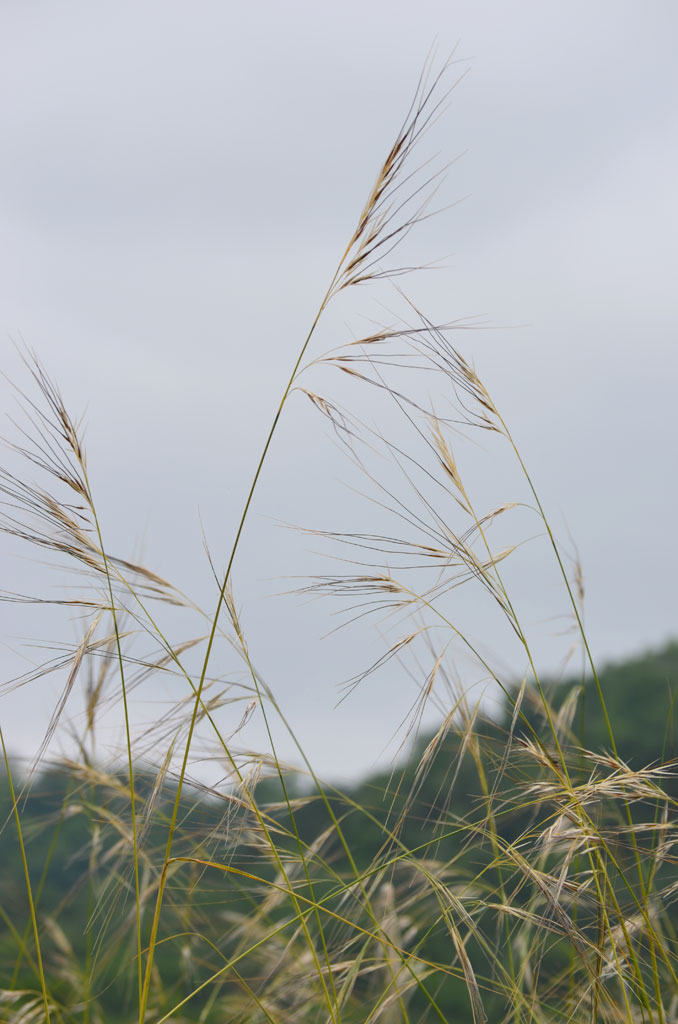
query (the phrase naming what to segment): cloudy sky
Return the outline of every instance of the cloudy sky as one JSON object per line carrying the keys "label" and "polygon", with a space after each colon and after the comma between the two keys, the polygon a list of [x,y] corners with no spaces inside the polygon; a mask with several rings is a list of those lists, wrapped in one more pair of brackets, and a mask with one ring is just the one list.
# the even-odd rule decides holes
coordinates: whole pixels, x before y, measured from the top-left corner
{"label": "cloudy sky", "polygon": [[[86,412],[88,453],[96,499],[110,548],[143,560],[203,603],[214,604],[214,585],[203,549],[203,529],[217,566],[225,561],[254,466],[289,372],[380,165],[403,119],[430,48],[437,45],[438,63],[456,47],[454,74],[466,72],[428,138],[426,152],[452,163],[439,196],[444,212],[405,240],[403,262],[442,264],[399,282],[434,321],[474,318],[487,327],[464,334],[457,344],[474,364],[509,422],[564,548],[581,556],[586,584],[586,623],[599,662],[639,651],[676,635],[676,313],[678,13],[674,2],[376,2],[260,4],[151,2],[47,3],[5,0],[0,17],[2,161],[0,165],[0,369],[25,385],[15,343],[21,339],[37,351],[75,413]],[[416,697],[413,680],[395,663],[335,710],[337,683],[358,671],[375,646],[364,624],[319,642],[334,623],[328,605],[278,595],[294,586],[289,577],[315,570],[313,544],[277,527],[276,520],[332,529],[360,521],[350,473],[320,417],[297,398],[287,407],[261,482],[233,577],[255,657],[320,772],[352,776],[398,749],[389,740]],[[570,644],[558,614],[567,610],[538,540],[527,546],[512,580],[543,667],[555,671]],[[388,318],[394,295],[361,287],[342,300],[321,325],[313,355],[365,333],[365,325]],[[3,606],[3,679],[39,658],[34,643],[54,643],[58,622],[42,611]],[[60,682],[54,678],[6,698],[1,722],[18,753],[37,747]],[[3,590],[55,592],[59,578],[2,538]],[[470,449],[464,455],[467,478],[481,499],[524,500],[511,472]],[[469,630],[509,676],[524,671],[524,657],[499,640],[496,654],[480,610],[469,604]],[[482,685],[482,673],[460,661],[457,672]],[[2,406],[13,409],[10,388],[3,383]]]}

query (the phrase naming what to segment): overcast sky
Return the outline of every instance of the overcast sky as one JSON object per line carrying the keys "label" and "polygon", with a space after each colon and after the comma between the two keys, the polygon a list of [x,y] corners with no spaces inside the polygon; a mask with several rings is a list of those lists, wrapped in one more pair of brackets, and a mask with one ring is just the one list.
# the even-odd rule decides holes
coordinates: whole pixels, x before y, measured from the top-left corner
{"label": "overcast sky", "polygon": [[[376,2],[255,4],[151,2],[47,3],[5,0],[0,17],[0,138],[0,369],[24,385],[14,340],[35,348],[75,413],[86,412],[88,450],[95,495],[111,551],[135,555],[208,605],[215,589],[201,543],[203,528],[217,565],[225,560],[254,466],[287,377],[382,161],[405,115],[428,51],[436,43],[440,60],[455,47],[463,78],[425,144],[450,166],[439,205],[455,204],[404,242],[404,263],[442,259],[443,267],[399,282],[434,321],[474,317],[493,328],[464,333],[459,340],[508,420],[566,550],[580,552],[586,584],[586,617],[592,649],[600,662],[660,644],[677,633],[676,313],[678,10],[674,2]],[[363,625],[319,642],[334,622],[329,605],[275,595],[294,586],[285,577],[314,570],[314,545],[274,526],[273,519],[333,529],[360,521],[350,475],[322,419],[297,398],[285,409],[233,575],[254,655],[321,773],[352,776],[398,748],[388,741],[416,696],[412,681],[396,666],[369,681],[336,711],[337,683],[358,671],[377,648]],[[554,671],[569,646],[557,614],[568,611],[538,543],[526,549],[513,580],[543,666]],[[1,721],[18,753],[38,745],[60,681],[52,678],[7,699]],[[354,290],[322,323],[314,354],[365,332],[365,321],[383,318],[387,291]],[[56,621],[34,610],[3,607],[4,679],[38,656],[23,639],[55,642]],[[523,500],[511,472],[468,449],[463,466],[480,499]],[[57,578],[2,538],[3,590],[55,588]],[[495,662],[509,675],[524,671],[523,656],[499,641]],[[490,658],[494,643],[475,605],[468,626]],[[483,674],[460,660],[458,671],[481,683]],[[258,742],[261,727],[253,720],[250,743]],[[3,386],[2,403],[11,410],[10,388]]]}

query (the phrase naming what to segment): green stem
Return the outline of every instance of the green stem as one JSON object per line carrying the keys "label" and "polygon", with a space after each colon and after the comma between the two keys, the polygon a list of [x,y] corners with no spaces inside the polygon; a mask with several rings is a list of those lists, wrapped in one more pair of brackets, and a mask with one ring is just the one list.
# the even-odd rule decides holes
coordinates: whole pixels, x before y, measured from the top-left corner
{"label": "green stem", "polygon": [[26,854],[20,817],[15,792],[10,764],[6,749],[2,728],[0,726],[0,739],[11,798],[22,862],[35,944],[39,979],[41,987],[46,1024],[50,1023],[50,1012],[46,981],[44,973],[39,933]]}
{"label": "green stem", "polygon": [[270,429],[251,484],[235,536],[213,618],[197,690],[179,775],[162,871],[151,929],[145,975],[140,1003],[139,1024],[143,1024],[148,999],[153,961],[166,878],[166,868],[170,860],[177,817],[195,728],[201,703],[203,689],[217,631],[220,614],[223,607],[233,565],[245,524],[261,472],[284,407],[318,323],[330,299],[342,265],[345,259],[345,252],[334,275],[296,360]]}
{"label": "green stem", "polygon": [[91,498],[91,491],[85,467],[83,465],[83,474],[87,496],[93,517],[106,578],[116,643],[116,653],[120,675],[125,728],[131,816],[135,888],[138,998],[140,1011],[140,1021],[144,1020],[141,1014],[142,1000],[142,956],[140,890],[137,821],[136,816],[136,801],[130,719],[128,705],[123,656],[114,595],[108,560],[104,550],[102,533],[94,504]]}

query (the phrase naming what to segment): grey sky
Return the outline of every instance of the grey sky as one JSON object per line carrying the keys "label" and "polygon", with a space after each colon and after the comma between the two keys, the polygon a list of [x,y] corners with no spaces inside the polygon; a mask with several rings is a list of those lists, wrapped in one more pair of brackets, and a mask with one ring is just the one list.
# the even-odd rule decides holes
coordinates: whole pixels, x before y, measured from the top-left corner
{"label": "grey sky", "polygon": [[[218,564],[226,554],[247,485],[287,375],[378,169],[406,111],[430,44],[447,54],[455,44],[468,72],[429,141],[452,165],[443,189],[444,204],[468,197],[406,242],[407,263],[445,257],[446,266],[403,283],[432,319],[478,316],[498,329],[464,334],[460,341],[506,415],[566,548],[572,534],[584,563],[590,640],[599,659],[623,655],[676,635],[676,267],[676,39],[678,16],[674,3],[380,3],[196,3],[4,3],[1,20],[0,323],[2,370],[22,380],[11,338],[21,336],[36,349],[76,412],[87,407],[87,441],[95,490],[110,546],[125,555],[141,549],[148,564],[209,604],[214,592],[202,547],[200,518]],[[415,697],[397,671],[370,682],[334,713],[335,682],[357,670],[373,648],[365,632],[330,638],[327,656],[317,642],[331,607],[267,596],[288,586],[280,577],[315,566],[307,545],[274,528],[267,517],[333,528],[344,503],[350,520],[353,497],[331,482],[345,470],[320,419],[297,400],[289,405],[266,470],[235,575],[256,658],[321,771],[351,775],[374,762]],[[567,646],[552,615],[565,608],[539,548],[527,548],[514,581],[545,667],[557,667]],[[54,680],[41,691],[14,695],[3,712],[16,750],[36,745],[57,685]],[[317,353],[360,332],[388,293],[358,290],[331,314],[317,341]],[[55,639],[52,619],[3,608],[8,676],[21,664],[21,636]],[[57,582],[30,563],[3,538],[4,589],[31,590]],[[488,472],[466,452],[465,467],[480,498],[520,498],[500,465]],[[497,656],[508,672],[524,669],[501,644]],[[474,610],[470,628],[491,645]]]}

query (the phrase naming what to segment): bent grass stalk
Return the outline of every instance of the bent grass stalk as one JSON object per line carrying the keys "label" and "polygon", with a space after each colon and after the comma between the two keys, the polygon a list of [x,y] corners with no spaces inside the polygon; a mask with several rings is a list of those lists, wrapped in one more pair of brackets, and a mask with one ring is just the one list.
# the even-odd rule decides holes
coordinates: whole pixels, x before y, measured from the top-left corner
{"label": "bent grass stalk", "polygon": [[158,891],[147,955],[145,975],[140,1003],[139,1023],[143,1024],[148,999],[150,982],[166,877],[166,867],[170,861],[178,812],[192,741],[208,667],[220,617],[235,557],[256,487],[272,440],[286,401],[319,319],[328,301],[339,271],[335,275],[297,359],[272,424],[253,478],[237,530],[219,595],[198,685],[181,767],[168,835],[164,866]]}
{"label": "bent grass stalk", "polygon": [[[407,232],[422,215],[421,209],[402,226],[391,227],[391,217],[396,215],[385,205],[393,179],[398,177],[409,151],[438,111],[443,100],[437,101],[429,113],[427,106],[443,74],[451,62],[451,58],[434,79],[432,86],[419,97],[425,78],[423,74],[405,123],[383,166],[319,307],[313,322],[297,356],[267,437],[249,489],[223,578],[208,640],[184,752],[165,855],[165,865],[170,860],[179,804],[202,693],[219,620],[237,551],[257,485],[282,413],[318,324],[328,304],[336,291],[367,280],[378,273],[372,270],[378,252],[386,245],[388,253],[393,249],[400,235]],[[143,1024],[148,995],[164,887],[164,870],[153,919],[140,1009],[139,1024]],[[426,117],[422,125],[418,123],[425,112]]]}

